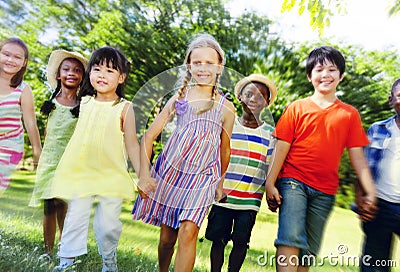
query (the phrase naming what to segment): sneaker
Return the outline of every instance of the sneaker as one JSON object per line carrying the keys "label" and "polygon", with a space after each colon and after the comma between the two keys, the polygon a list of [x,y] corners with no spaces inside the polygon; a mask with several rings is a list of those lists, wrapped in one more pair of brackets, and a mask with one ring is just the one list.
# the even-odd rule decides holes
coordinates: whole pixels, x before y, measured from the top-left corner
{"label": "sneaker", "polygon": [[103,261],[102,272],[118,272],[117,264],[114,262],[107,262]]}
{"label": "sneaker", "polygon": [[117,263],[116,255],[115,252],[111,258],[103,258],[103,261],[102,272],[118,272]]}
{"label": "sneaker", "polygon": [[51,260],[51,256],[49,254],[45,253],[41,255],[40,255],[38,259],[38,261],[43,262],[50,262]]}
{"label": "sneaker", "polygon": [[57,266],[53,268],[52,272],[65,272],[72,271],[72,270],[74,263],[74,259],[71,259],[67,261],[60,261],[60,265]]}

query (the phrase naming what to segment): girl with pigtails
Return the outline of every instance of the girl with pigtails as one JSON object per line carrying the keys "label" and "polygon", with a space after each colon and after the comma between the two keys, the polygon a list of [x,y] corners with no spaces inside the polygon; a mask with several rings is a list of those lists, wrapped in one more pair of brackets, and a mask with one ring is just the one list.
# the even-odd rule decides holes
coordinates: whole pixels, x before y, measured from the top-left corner
{"label": "girl with pigtails", "polygon": [[[178,240],[178,245],[174,263],[174,271],[192,271],[195,261],[198,232],[211,204],[221,198],[223,177],[229,163],[230,155],[230,141],[235,115],[234,105],[224,97],[218,89],[219,81],[225,62],[224,52],[217,41],[209,34],[200,34],[194,38],[188,47],[184,63],[185,70],[177,93],[167,103],[146,132],[141,141],[141,161],[140,176],[138,184],[139,195],[135,202],[132,212],[134,221],[140,219],[146,223],[160,227],[160,238],[158,248],[158,257],[159,271],[168,271],[174,251],[174,246]],[[162,131],[166,124],[175,113],[177,117],[177,125],[161,153],[150,171],[150,160],[153,142]]]}
{"label": "girl with pigtails", "polygon": [[84,77],[85,69],[87,65],[87,59],[79,53],[59,49],[52,52],[49,58],[46,71],[47,80],[53,92],[49,99],[45,101],[41,107],[41,112],[47,119],[44,144],[37,168],[35,184],[29,206],[36,207],[43,206],[43,233],[45,254],[42,257],[50,258],[53,253],[57,225],[59,230],[59,239],[60,241],[68,205],[64,200],[56,198],[50,195],[50,191],[55,171],[67,145],[74,131],[77,121],[77,117],[75,108],[79,105],[77,95]]}

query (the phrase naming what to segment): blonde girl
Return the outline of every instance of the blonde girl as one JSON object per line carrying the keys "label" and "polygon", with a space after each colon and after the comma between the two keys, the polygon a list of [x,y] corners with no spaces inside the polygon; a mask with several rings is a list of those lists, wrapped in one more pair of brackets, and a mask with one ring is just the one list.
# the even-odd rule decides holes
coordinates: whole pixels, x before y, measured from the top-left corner
{"label": "blonde girl", "polygon": [[[229,163],[230,155],[230,139],[234,121],[235,111],[232,103],[226,100],[224,96],[218,91],[218,84],[225,61],[224,53],[217,41],[209,34],[200,34],[189,44],[184,62],[185,72],[179,91],[167,103],[146,132],[141,141],[141,169],[138,187],[140,193],[133,207],[133,219],[140,219],[147,223],[161,227],[158,249],[159,271],[168,271],[174,251],[175,241],[179,242],[174,264],[174,271],[192,271],[195,262],[196,250],[196,245],[199,229],[210,206],[215,199],[221,198],[222,190],[216,192]],[[150,159],[152,152],[152,144],[173,114],[177,114],[177,126],[169,139],[150,172]]]}

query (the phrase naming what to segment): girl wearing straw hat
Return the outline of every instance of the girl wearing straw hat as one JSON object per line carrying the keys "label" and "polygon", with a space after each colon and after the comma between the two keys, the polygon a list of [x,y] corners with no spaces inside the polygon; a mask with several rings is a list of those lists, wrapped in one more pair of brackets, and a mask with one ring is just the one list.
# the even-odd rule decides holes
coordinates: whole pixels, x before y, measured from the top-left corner
{"label": "girl wearing straw hat", "polygon": [[49,100],[44,102],[41,108],[41,113],[48,117],[47,122],[45,140],[42,153],[40,157],[36,174],[36,180],[34,190],[29,205],[35,207],[40,206],[43,199],[44,207],[43,230],[44,239],[45,257],[53,251],[57,224],[59,229],[59,238],[60,240],[67,208],[67,203],[60,199],[54,197],[50,194],[50,190],[55,170],[70,138],[76,125],[77,119],[73,112],[74,107],[78,105],[77,95],[84,75],[84,71],[88,62],[81,54],[64,50],[56,50],[51,53],[47,67],[47,80],[51,88],[54,90]]}

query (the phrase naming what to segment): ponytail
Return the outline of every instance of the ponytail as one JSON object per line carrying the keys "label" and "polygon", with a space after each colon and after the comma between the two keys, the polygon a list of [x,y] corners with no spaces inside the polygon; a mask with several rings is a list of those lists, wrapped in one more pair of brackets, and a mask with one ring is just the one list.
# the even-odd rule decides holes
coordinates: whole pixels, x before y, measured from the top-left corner
{"label": "ponytail", "polygon": [[60,91],[60,88],[59,83],[56,89],[52,94],[50,98],[43,103],[40,110],[43,115],[48,116],[55,108],[55,104],[53,101],[54,98],[58,95]]}
{"label": "ponytail", "polygon": [[196,113],[196,114],[200,114],[206,112],[211,109],[213,108],[217,93],[217,87],[219,83],[219,79],[220,75],[219,72],[216,76],[215,81],[215,83],[212,89],[211,98],[211,99],[206,107],[202,109],[199,109]]}

